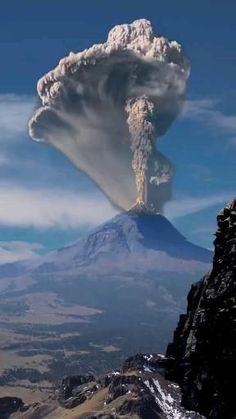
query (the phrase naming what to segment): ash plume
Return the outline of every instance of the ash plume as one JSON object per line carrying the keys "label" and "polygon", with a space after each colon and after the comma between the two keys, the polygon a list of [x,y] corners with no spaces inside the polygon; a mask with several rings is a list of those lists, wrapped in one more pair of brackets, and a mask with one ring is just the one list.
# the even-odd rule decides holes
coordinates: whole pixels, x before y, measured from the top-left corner
{"label": "ash plume", "polygon": [[148,167],[148,162],[153,150],[152,144],[154,137],[153,110],[155,109],[151,101],[145,96],[130,99],[126,107],[126,111],[128,116],[127,121],[131,138],[131,150],[133,154],[132,161],[132,167],[135,174],[137,195],[138,199],[138,204],[142,204],[146,201],[145,196],[146,172]]}
{"label": "ash plume", "polygon": [[156,149],[157,139],[165,133],[180,111],[184,101],[186,85],[190,70],[189,63],[184,54],[181,45],[174,41],[169,41],[161,36],[155,36],[150,22],[144,19],[139,19],[130,24],[118,25],[111,30],[105,43],[94,45],[90,48],[78,53],[71,53],[60,61],[57,67],[38,81],[37,89],[42,105],[35,113],[29,123],[29,133],[33,139],[48,143],[63,152],[77,167],[88,175],[108,197],[112,204],[121,209],[126,210],[136,206],[161,213],[164,204],[171,196],[171,182],[174,171],[171,162]]}

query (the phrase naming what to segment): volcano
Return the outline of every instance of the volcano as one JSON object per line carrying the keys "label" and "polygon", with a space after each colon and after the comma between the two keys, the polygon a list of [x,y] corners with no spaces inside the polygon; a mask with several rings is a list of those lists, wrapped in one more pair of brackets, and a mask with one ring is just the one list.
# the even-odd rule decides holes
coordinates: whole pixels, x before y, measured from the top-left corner
{"label": "volcano", "polygon": [[50,272],[67,270],[87,273],[97,272],[98,274],[105,273],[114,273],[114,269],[118,272],[141,272],[146,273],[150,271],[163,272],[185,272],[192,273],[206,269],[206,264],[211,261],[212,255],[211,251],[190,243],[162,214],[154,214],[143,211],[137,212],[130,211],[118,215],[89,233],[86,237],[71,245],[60,249],[52,253],[45,257],[43,262],[38,268],[39,271]]}
{"label": "volcano", "polygon": [[[49,381],[72,373],[103,372],[119,365],[126,356],[138,352],[163,351],[170,340],[179,315],[186,309],[186,296],[191,284],[197,280],[210,268],[211,252],[191,243],[162,215],[157,215],[143,211],[139,212],[130,211],[116,216],[93,230],[89,234],[78,241],[31,262],[2,266],[0,270],[0,322],[3,334],[6,329],[5,341],[8,342],[9,330],[15,337],[14,343],[5,344],[4,348],[16,351],[19,361],[22,347],[24,358],[29,356],[28,365],[37,354],[46,356],[45,364],[46,372],[35,374],[35,363],[30,373],[19,370],[20,377],[28,378],[32,374],[34,380]],[[6,382],[17,381],[18,373],[14,363],[14,369],[9,365],[4,365],[10,375],[4,378]]]}

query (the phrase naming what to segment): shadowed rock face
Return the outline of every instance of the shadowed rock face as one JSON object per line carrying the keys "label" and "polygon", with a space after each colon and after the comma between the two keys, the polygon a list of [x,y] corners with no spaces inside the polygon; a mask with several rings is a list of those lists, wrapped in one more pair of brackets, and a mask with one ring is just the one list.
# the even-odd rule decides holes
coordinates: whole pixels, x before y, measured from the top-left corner
{"label": "shadowed rock face", "polygon": [[[58,393],[60,405],[68,409],[75,408],[70,417],[70,411],[67,410],[66,416],[71,419],[76,411],[77,418],[86,419],[119,419],[123,418],[138,419],[204,419],[198,413],[192,412],[187,412],[180,404],[181,398],[178,386],[165,380],[163,375],[166,361],[165,356],[158,354],[138,354],[127,359],[121,368],[108,374],[95,378],[92,376],[75,376],[67,377],[62,383]],[[100,400],[100,403],[96,405],[95,400]],[[31,416],[27,416],[28,419],[34,418]]]}
{"label": "shadowed rock face", "polygon": [[174,341],[168,346],[167,353],[169,364],[167,376],[179,383],[183,394],[182,403],[188,409],[196,410],[210,418],[234,418],[236,414],[235,393],[235,368],[236,350],[235,346],[236,334],[236,199],[220,212],[217,218],[218,224],[215,242],[215,252],[212,271],[199,282],[192,287],[188,296],[188,307],[186,315],[181,315],[178,325],[174,334]]}
{"label": "shadowed rock face", "polygon": [[6,419],[10,417],[12,413],[19,411],[23,411],[23,407],[24,403],[23,402],[20,398],[16,397],[4,397],[0,398],[0,418],[2,419]]}

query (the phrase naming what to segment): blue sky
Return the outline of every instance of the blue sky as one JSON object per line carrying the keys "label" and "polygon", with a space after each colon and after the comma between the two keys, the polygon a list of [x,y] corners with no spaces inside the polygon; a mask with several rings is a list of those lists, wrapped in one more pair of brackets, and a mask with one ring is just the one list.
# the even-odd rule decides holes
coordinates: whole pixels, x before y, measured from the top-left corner
{"label": "blue sky", "polygon": [[36,104],[36,84],[38,79],[57,64],[60,59],[71,51],[79,51],[93,44],[105,41],[108,32],[115,24],[126,23],[141,17],[150,19],[157,33],[182,43],[191,61],[192,70],[189,82],[187,103],[183,114],[173,125],[160,143],[160,149],[174,162],[176,169],[173,199],[165,213],[187,238],[198,244],[211,247],[217,211],[235,194],[236,120],[236,98],[235,75],[236,58],[235,47],[235,24],[236,4],[234,0],[228,0],[226,4],[220,0],[179,1],[137,0],[115,2],[103,0],[96,1],[52,0],[9,0],[1,5],[0,28],[0,51],[1,55],[0,78],[0,263],[32,256],[64,245],[79,238],[95,225],[111,217],[114,212],[107,201],[91,182],[68,162],[64,156],[47,146],[33,142],[27,135],[27,122]]}

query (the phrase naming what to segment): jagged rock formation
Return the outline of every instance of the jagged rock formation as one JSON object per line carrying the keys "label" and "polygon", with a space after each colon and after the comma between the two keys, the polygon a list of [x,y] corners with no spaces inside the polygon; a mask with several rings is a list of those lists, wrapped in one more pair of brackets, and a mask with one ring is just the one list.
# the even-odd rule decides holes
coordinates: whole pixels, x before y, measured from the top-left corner
{"label": "jagged rock formation", "polygon": [[[71,409],[77,407],[76,413],[78,418],[89,419],[117,419],[121,418],[146,419],[168,419],[200,418],[201,416],[193,412],[187,412],[180,404],[181,397],[179,387],[176,385],[165,380],[163,373],[166,359],[163,355],[157,354],[150,355],[138,354],[127,359],[120,370],[95,378],[92,376],[76,376],[68,377],[62,381],[58,394],[58,399],[61,406]],[[96,404],[99,399],[100,403]]]}
{"label": "jagged rock formation", "polygon": [[95,378],[91,375],[79,375],[77,376],[71,376],[65,377],[62,381],[60,388],[58,392],[58,399],[63,407],[68,408],[72,408],[84,402],[99,388],[95,381]]}
{"label": "jagged rock formation", "polygon": [[181,315],[178,326],[174,334],[174,341],[168,346],[167,353],[169,364],[167,376],[179,383],[183,393],[182,402],[186,408],[196,410],[210,418],[231,419],[236,417],[235,389],[236,329],[236,199],[229,204],[217,216],[218,226],[215,242],[215,252],[212,271],[199,282],[192,287],[188,296],[188,307],[186,315]]}

